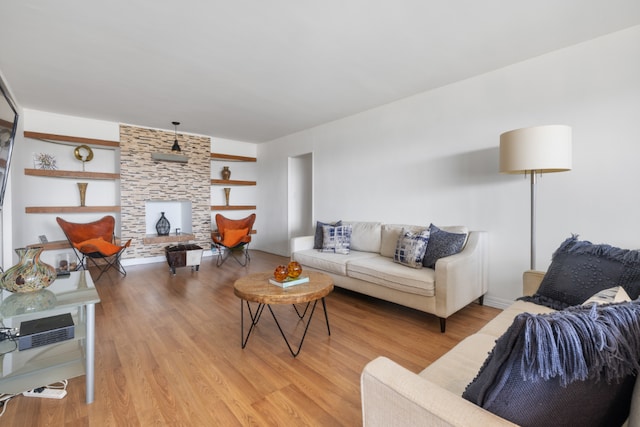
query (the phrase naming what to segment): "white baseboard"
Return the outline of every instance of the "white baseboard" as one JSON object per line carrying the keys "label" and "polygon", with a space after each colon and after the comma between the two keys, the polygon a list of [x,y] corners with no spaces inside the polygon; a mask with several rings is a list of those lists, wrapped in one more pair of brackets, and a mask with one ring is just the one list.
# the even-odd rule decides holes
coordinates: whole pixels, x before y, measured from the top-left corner
{"label": "white baseboard", "polygon": [[483,303],[487,306],[500,309],[504,309],[511,305],[515,301],[506,299],[493,297],[494,296],[489,296],[485,295]]}

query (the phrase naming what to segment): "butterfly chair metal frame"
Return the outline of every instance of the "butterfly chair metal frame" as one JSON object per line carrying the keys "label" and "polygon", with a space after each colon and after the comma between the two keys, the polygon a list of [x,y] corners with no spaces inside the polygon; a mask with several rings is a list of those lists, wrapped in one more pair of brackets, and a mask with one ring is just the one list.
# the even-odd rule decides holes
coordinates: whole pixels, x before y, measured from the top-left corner
{"label": "butterfly chair metal frame", "polygon": [[[79,263],[77,269],[88,269],[90,262],[99,269],[100,273],[96,281],[100,279],[105,272],[112,268],[116,269],[121,275],[126,276],[126,271],[120,262],[120,258],[125,249],[129,247],[131,243],[131,238],[123,245],[116,244],[116,239],[114,235],[115,218],[108,215],[96,221],[88,223],[75,223],[69,222],[59,217],[56,220],[63,231],[75,253]],[[97,262],[102,259],[101,263]]]}
{"label": "butterfly chair metal frame", "polygon": [[231,255],[241,266],[245,266],[250,262],[249,245],[251,241],[251,234],[254,222],[257,214],[252,214],[245,218],[236,220],[227,218],[218,213],[215,218],[217,229],[211,233],[213,244],[217,251],[217,257],[216,264],[219,268]]}

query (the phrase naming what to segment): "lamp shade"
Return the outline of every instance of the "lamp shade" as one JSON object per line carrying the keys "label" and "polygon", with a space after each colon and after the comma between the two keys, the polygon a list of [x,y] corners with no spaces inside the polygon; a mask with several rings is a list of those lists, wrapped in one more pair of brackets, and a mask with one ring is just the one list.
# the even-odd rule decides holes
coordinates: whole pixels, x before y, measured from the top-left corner
{"label": "lamp shade", "polygon": [[572,166],[572,132],[571,127],[563,125],[548,125],[518,129],[506,132],[500,135],[500,173],[525,173],[533,171],[546,172],[559,172],[571,170]]}

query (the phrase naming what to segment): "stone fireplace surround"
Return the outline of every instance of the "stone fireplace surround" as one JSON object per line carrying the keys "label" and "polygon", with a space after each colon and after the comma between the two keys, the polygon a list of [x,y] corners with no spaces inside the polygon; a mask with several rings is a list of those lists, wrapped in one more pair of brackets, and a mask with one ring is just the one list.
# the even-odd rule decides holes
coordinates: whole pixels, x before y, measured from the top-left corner
{"label": "stone fireplace surround", "polygon": [[[123,258],[142,258],[164,256],[164,246],[177,243],[172,236],[163,237],[160,242],[149,238],[145,207],[148,202],[164,203],[183,202],[191,202],[191,233],[195,237],[190,241],[208,250],[210,241],[211,217],[210,187],[211,177],[211,141],[209,137],[177,133],[182,150],[180,154],[188,157],[188,163],[178,163],[152,160],[152,153],[163,153],[170,154],[175,134],[171,131],[143,128],[126,125],[120,125],[120,163],[121,237],[133,239],[130,248],[125,251]],[[181,226],[184,222],[179,218],[172,218],[166,214],[170,222],[173,236],[175,228]]]}

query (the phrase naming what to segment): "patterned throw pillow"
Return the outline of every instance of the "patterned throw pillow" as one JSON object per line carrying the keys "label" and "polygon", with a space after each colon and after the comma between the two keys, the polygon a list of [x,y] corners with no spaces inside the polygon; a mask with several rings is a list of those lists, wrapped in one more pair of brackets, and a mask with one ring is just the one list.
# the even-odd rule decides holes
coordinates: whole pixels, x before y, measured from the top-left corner
{"label": "patterned throw pillow", "polygon": [[323,225],[323,241],[322,252],[331,252],[341,254],[349,254],[352,229],[351,225],[335,226]]}
{"label": "patterned throw pillow", "polygon": [[585,301],[582,305],[597,304],[606,304],[631,301],[631,299],[623,288],[619,286],[618,286],[600,291]]}
{"label": "patterned throw pillow", "polygon": [[325,223],[318,221],[317,222],[314,238],[314,244],[313,249],[322,249],[323,245],[323,226],[325,225],[334,226],[338,226],[342,225],[342,222],[343,221],[339,220],[334,223]]}
{"label": "patterned throw pillow", "polygon": [[433,224],[431,224],[429,228],[430,234],[429,240],[423,262],[423,265],[428,268],[435,268],[436,261],[441,258],[453,255],[460,252],[464,247],[468,235],[464,233],[452,233],[442,230]]}
{"label": "patterned throw pillow", "polygon": [[394,262],[410,267],[419,269],[423,267],[422,263],[430,236],[429,229],[426,229],[419,233],[414,233],[404,228],[403,229],[397,242],[394,257]]}

